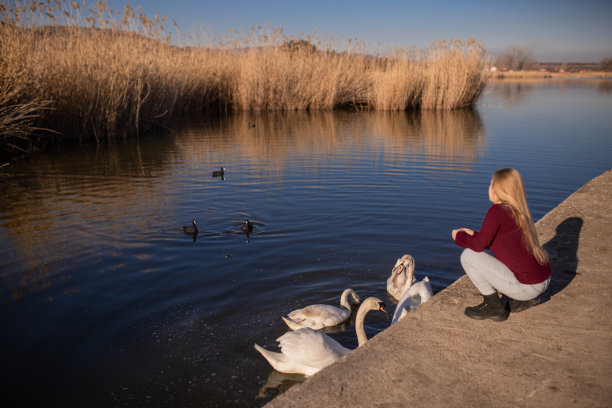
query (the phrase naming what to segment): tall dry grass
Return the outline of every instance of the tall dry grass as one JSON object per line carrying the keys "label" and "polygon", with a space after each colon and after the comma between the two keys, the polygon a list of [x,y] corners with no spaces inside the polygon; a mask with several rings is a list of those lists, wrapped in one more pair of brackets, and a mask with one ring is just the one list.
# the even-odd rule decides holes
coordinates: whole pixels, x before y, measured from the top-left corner
{"label": "tall dry grass", "polygon": [[370,56],[361,42],[350,40],[339,47],[332,39],[322,40],[314,36],[302,40],[285,36],[281,29],[255,28],[246,34],[235,32],[223,37],[215,37],[201,30],[173,40],[164,16],[147,17],[127,4],[122,11],[113,10],[103,1],[89,5],[59,0],[42,2],[18,0],[13,6],[0,6],[0,143],[6,148],[20,148],[19,139],[27,134],[35,135],[41,126],[59,132],[65,137],[109,139],[142,133],[152,126],[167,126],[173,118],[190,111],[231,110],[261,111],[268,110],[330,110],[340,108],[381,110],[430,109],[451,109],[473,104],[485,84],[484,68],[485,56],[483,46],[475,41],[438,41],[422,51],[400,48]]}

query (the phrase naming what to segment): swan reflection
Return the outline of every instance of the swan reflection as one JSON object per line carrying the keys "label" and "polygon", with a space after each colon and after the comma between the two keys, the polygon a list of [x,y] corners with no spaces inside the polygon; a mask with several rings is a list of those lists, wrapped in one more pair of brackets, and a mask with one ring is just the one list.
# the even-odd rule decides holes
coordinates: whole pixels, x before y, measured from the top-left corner
{"label": "swan reflection", "polygon": [[301,374],[291,374],[283,373],[273,370],[269,375],[266,381],[260,389],[255,399],[270,399],[284,392],[294,385],[304,382],[307,377]]}

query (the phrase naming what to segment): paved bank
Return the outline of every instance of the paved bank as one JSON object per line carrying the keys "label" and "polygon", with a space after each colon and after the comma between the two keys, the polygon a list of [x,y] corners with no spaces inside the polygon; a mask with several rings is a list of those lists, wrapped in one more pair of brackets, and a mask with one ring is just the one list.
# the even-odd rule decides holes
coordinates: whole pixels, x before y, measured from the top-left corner
{"label": "paved bank", "polygon": [[266,407],[428,407],[432,406],[473,407],[612,407],[612,204],[612,171],[608,171],[585,185],[537,222],[538,235],[549,253],[553,274],[550,286],[539,305],[509,317],[504,323],[468,319],[463,313],[465,307],[480,303],[482,298],[465,275],[394,325],[378,334],[364,345],[303,383],[295,386],[269,403]]}

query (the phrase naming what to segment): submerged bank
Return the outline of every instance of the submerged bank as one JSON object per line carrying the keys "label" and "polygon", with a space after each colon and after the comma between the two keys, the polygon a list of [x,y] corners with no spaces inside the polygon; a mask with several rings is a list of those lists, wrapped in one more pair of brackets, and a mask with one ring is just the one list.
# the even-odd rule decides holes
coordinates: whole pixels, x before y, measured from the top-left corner
{"label": "submerged bank", "polygon": [[605,312],[612,307],[610,266],[611,262],[612,228],[609,199],[612,194],[612,171],[607,171],[578,190],[536,223],[539,236],[549,254],[553,273],[551,285],[545,293],[541,304],[518,314],[513,314],[503,323],[471,320],[463,315],[464,307],[480,302],[477,291],[465,275],[408,315],[403,320],[377,335],[364,345],[300,385],[296,385],[269,403],[266,407],[342,407],[401,406],[418,407],[441,406],[470,407],[509,406],[532,407],[572,407],[576,406],[607,407],[612,397],[612,387],[609,381],[612,374],[612,323]]}

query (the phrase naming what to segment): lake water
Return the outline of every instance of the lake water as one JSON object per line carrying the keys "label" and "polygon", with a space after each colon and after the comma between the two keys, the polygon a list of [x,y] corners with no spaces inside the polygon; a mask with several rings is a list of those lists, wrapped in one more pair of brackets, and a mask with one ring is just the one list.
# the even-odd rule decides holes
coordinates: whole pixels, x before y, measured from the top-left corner
{"label": "lake water", "polygon": [[[57,147],[32,159],[23,159],[3,168],[0,178],[0,347],[4,397],[21,405],[68,406],[260,406],[305,377],[279,374],[253,349],[254,342],[274,350],[276,338],[287,330],[280,316],[311,303],[337,304],[343,288],[353,287],[362,298],[375,296],[385,300],[392,315],[395,305],[386,293],[386,281],[397,258],[408,252],[415,257],[417,278],[429,277],[436,293],[463,275],[458,258],[461,250],[450,240],[451,229],[464,226],[477,229],[489,205],[486,194],[492,171],[502,167],[516,167],[523,175],[534,220],[540,218],[588,181],[612,167],[612,80],[551,81],[489,84],[475,110],[411,113],[379,113],[363,112],[244,114],[188,120],[173,129],[173,133],[112,144]],[[369,338],[388,327],[391,319],[373,311],[365,321]],[[347,347],[357,347],[354,329],[350,323],[328,333]],[[195,218],[201,231],[195,241],[181,229]],[[256,228],[247,236],[239,227],[244,219],[252,220]],[[210,175],[222,165],[226,168],[224,179]]]}

